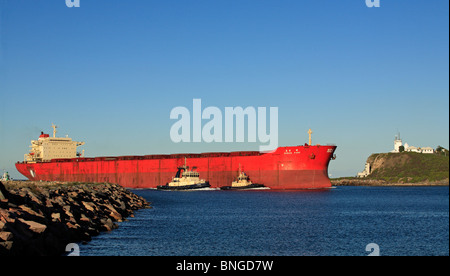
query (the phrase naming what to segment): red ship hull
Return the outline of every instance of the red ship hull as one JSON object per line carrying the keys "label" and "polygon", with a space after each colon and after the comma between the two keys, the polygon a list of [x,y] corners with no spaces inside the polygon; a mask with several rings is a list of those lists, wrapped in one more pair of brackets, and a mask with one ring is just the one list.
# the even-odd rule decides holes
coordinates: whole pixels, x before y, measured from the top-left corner
{"label": "red ship hull", "polygon": [[133,156],[62,159],[55,159],[49,162],[30,163],[24,162],[16,163],[16,169],[30,180],[101,183],[106,182],[115,183],[128,188],[155,188],[159,185],[163,185],[171,181],[177,170],[177,167],[184,163],[184,158],[187,158],[187,166],[196,167],[201,179],[207,180],[213,188],[230,185],[235,179],[240,165],[250,177],[253,183],[260,183],[272,189],[314,189],[331,188],[331,183],[328,176],[328,165],[337,146],[306,146],[282,147],[271,153],[247,152],[184,154]]}

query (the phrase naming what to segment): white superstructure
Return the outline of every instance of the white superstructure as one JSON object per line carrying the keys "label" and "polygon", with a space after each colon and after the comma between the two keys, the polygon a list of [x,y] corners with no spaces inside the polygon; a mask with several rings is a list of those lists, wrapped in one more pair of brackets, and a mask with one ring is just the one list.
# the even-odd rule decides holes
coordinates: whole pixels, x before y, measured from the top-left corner
{"label": "white superstructure", "polygon": [[168,185],[170,187],[181,187],[193,185],[203,185],[207,183],[204,179],[200,179],[199,174],[199,172],[192,170],[190,170],[188,166],[186,164],[186,157],[184,166],[178,167],[178,171],[176,175]]}
{"label": "white superstructure", "polygon": [[252,184],[252,183],[249,178],[247,174],[246,173],[241,171],[241,166],[239,163],[239,174],[237,180],[232,182],[232,187],[242,187],[247,186]]}
{"label": "white superstructure", "polygon": [[56,137],[56,130],[57,126],[52,123],[53,131],[53,137],[50,137],[49,135],[42,132],[37,141],[32,139],[29,153],[24,155],[24,161],[29,162],[38,162],[49,161],[53,159],[67,159],[79,157],[84,155],[84,149],[82,154],[77,152],[77,147],[86,144],[83,142],[78,142],[74,141],[70,138],[66,137],[64,138],[60,137]]}

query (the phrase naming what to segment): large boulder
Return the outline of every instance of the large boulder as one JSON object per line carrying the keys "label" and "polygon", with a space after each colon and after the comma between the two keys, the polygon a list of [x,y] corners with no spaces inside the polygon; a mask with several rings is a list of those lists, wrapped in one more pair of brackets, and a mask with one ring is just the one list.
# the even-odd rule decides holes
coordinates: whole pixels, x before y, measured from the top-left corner
{"label": "large boulder", "polygon": [[9,193],[4,186],[0,180],[0,200],[4,200],[8,199],[9,195]]}

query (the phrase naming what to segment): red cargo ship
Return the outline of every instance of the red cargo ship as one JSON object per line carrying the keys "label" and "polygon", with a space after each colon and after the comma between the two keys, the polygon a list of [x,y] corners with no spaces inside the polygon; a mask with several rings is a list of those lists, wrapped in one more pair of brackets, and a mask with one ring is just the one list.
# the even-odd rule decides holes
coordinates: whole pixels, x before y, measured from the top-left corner
{"label": "red cargo ship", "polygon": [[191,166],[195,166],[201,178],[206,179],[213,188],[230,185],[235,178],[241,165],[255,183],[260,183],[272,189],[314,189],[331,188],[331,183],[328,176],[328,167],[330,160],[334,159],[335,145],[311,145],[311,131],[309,144],[301,146],[280,147],[272,153],[264,153],[252,151],[203,153],[199,154],[188,153],[184,154],[133,156],[105,157],[87,158],[76,152],[76,147],[85,143],[75,142],[68,138],[55,138],[56,126],[54,126],[54,137],[42,133],[39,140],[32,141],[31,152],[25,155],[25,162],[16,162],[16,167],[19,172],[31,180],[100,183],[106,182],[115,183],[128,188],[155,188],[159,185],[164,185],[172,180],[179,166],[183,164],[186,158]]}

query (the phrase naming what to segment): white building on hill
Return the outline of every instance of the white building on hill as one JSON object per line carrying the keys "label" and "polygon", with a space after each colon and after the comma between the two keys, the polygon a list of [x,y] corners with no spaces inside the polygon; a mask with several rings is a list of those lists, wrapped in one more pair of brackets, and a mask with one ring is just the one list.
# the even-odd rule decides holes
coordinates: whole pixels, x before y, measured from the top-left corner
{"label": "white building on hill", "polygon": [[362,178],[367,177],[371,172],[371,168],[370,163],[366,163],[365,166],[365,168],[363,172],[359,172],[357,175],[357,177]]}
{"label": "white building on hill", "polygon": [[404,151],[408,152],[412,152],[421,153],[430,154],[434,153],[434,149],[430,147],[421,147],[409,146],[408,143],[403,144],[399,134],[395,136],[394,145],[394,150],[391,151],[391,153],[396,153],[400,152],[400,147],[402,146],[404,147]]}
{"label": "white building on hill", "polygon": [[430,147],[422,147],[421,150],[422,153],[434,153],[434,149]]}

